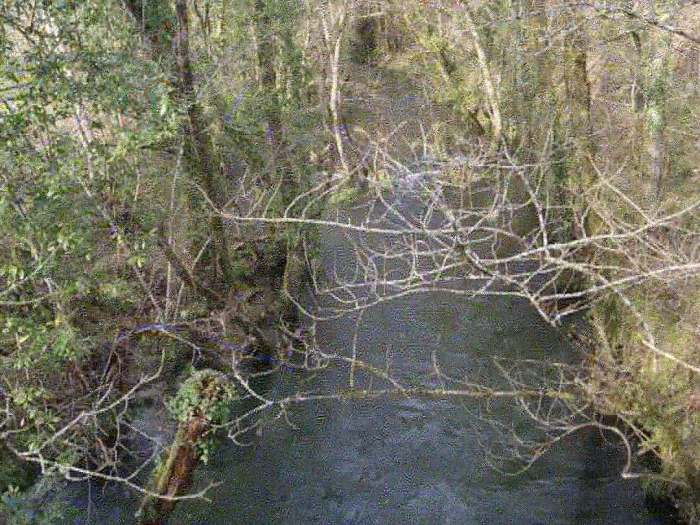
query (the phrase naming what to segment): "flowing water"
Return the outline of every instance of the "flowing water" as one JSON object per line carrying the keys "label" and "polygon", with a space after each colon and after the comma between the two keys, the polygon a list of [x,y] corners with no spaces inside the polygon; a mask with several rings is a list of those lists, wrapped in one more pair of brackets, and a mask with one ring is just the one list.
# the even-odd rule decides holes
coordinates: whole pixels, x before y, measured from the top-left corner
{"label": "flowing water", "polygon": [[[493,467],[516,466],[503,460],[519,449],[518,438],[541,439],[544,434],[508,399],[486,401],[454,396],[449,398],[401,397],[354,400],[323,400],[290,405],[287,416],[270,422],[249,448],[224,443],[197,475],[200,487],[211,481],[219,483],[210,493],[211,502],[180,503],[171,519],[171,525],[372,524],[561,525],[642,525],[671,523],[648,513],[639,483],[620,477],[627,456],[613,435],[584,429],[556,443],[528,470],[514,477],[497,472]],[[539,318],[534,310],[518,299],[502,297],[471,299],[445,292],[406,295],[336,319],[319,322],[316,327],[317,342],[325,352],[354,357],[381,368],[410,385],[428,388],[480,384],[502,389],[508,386],[494,364],[494,357],[508,363],[532,359],[533,377],[548,377],[554,369],[534,363],[574,362],[580,358],[561,336]],[[369,374],[333,362],[329,368],[313,375],[287,371],[276,394],[281,397],[296,390],[331,394],[348,389],[351,373],[355,388],[384,388],[387,383]],[[350,238],[328,229],[321,237],[324,274],[341,279],[359,275]],[[94,490],[89,511],[74,523],[132,523],[136,500]],[[333,306],[332,299],[318,298],[323,307]],[[85,507],[86,493],[75,500]],[[551,418],[560,410],[552,405]]]}

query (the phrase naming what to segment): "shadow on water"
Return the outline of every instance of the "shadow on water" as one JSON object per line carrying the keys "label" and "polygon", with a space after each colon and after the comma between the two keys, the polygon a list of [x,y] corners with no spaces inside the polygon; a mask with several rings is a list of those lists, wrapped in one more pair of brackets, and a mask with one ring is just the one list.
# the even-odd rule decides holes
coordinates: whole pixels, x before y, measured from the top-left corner
{"label": "shadow on water", "polygon": [[[292,429],[280,421],[270,427],[260,442],[252,450],[228,446],[200,475],[223,483],[212,494],[214,505],[182,505],[172,524],[277,523],[332,524],[416,523],[435,524],[594,524],[619,525],[658,523],[646,511],[639,485],[619,478],[624,458],[621,448],[612,441],[598,440],[584,431],[557,445],[527,473],[516,477],[499,476],[485,461],[485,448],[495,436],[492,428],[473,419],[479,410],[472,404],[441,400],[409,399],[397,401],[316,402],[293,409],[291,419],[298,429]],[[365,317],[358,346],[365,351],[381,343],[394,345],[400,353],[395,361],[412,362],[412,371],[422,371],[424,353],[437,347],[456,371],[486,373],[471,349],[526,353],[524,347],[543,348],[555,355],[564,349],[556,335],[537,322],[536,317],[527,312],[509,321],[492,315],[479,317],[470,312],[458,313],[457,305],[439,296],[416,303],[398,300]],[[330,348],[348,342],[342,323],[330,322],[323,326],[323,344]],[[429,326],[451,316],[455,332],[436,343]],[[347,380],[340,371],[333,377],[319,378],[316,388],[334,391]],[[513,408],[505,405],[492,411],[503,420],[513,420]],[[498,339],[487,335],[496,324],[500,327]]]}
{"label": "shadow on water", "polygon": [[[180,504],[169,522],[173,525],[371,524],[606,525],[645,525],[671,523],[649,514],[639,483],[622,480],[620,473],[625,460],[623,448],[609,435],[603,440],[591,430],[576,433],[557,443],[524,474],[509,477],[494,470],[488,454],[504,455],[508,450],[511,429],[514,436],[541,437],[539,429],[509,401],[480,402],[472,400],[407,398],[352,401],[318,401],[289,407],[289,425],[283,418],[272,421],[250,447],[238,447],[227,441],[197,473],[200,487],[211,481],[220,483],[210,492],[211,501]],[[433,373],[436,368],[456,379],[498,387],[505,384],[493,366],[493,358],[534,360],[546,363],[576,360],[565,341],[520,300],[494,297],[470,300],[445,292],[404,296],[364,310],[361,318],[351,315],[319,323],[316,328],[317,342],[327,352],[351,356],[351,342],[356,334],[355,356],[378,366],[390,366],[393,375],[415,386],[440,386]],[[341,366],[332,366],[310,378],[298,372],[285,374],[281,392],[311,391],[331,394],[348,388],[350,370]],[[94,499],[92,517],[75,523],[132,524],[133,499]],[[322,235],[322,256],[328,272],[352,274],[352,250],[344,236]],[[355,387],[379,386],[370,377],[357,374]]]}

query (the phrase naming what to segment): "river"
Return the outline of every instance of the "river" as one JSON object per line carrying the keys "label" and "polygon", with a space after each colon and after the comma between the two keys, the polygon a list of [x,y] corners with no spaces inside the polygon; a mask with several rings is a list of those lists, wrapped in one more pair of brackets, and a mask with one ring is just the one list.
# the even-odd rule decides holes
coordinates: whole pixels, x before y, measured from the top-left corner
{"label": "river", "polygon": [[[261,437],[251,437],[251,447],[240,447],[226,441],[196,475],[201,486],[213,480],[220,484],[210,491],[211,502],[198,501],[180,504],[169,522],[173,525],[302,525],[427,524],[502,525],[670,525],[670,519],[652,515],[645,505],[639,481],[621,479],[626,451],[611,433],[601,434],[592,429],[579,431],[552,445],[527,471],[515,476],[499,473],[493,466],[515,469],[523,463],[504,461],[516,452],[533,452],[518,439],[544,440],[545,435],[510,398],[481,400],[451,395],[443,398],[400,397],[353,400],[325,400],[288,405],[287,417],[269,421]],[[286,371],[275,394],[280,398],[298,391],[332,394],[348,389],[352,377],[354,389],[385,388],[388,382],[343,364],[342,358],[354,357],[386,371],[409,386],[427,388],[509,387],[493,358],[504,364],[530,362],[528,385],[542,377],[552,379],[552,363],[575,363],[579,358],[568,342],[521,299],[505,297],[470,298],[445,292],[424,292],[402,296],[337,318],[316,322],[316,342],[322,350],[339,358],[326,369],[313,374]],[[88,500],[84,485],[74,499],[84,510],[72,524],[132,524],[137,501],[117,489],[93,489]],[[378,243],[378,237],[352,238],[328,228],[321,235],[322,272],[329,280],[360,281],[366,273],[355,265],[353,242]],[[315,313],[329,311],[339,299],[326,295],[307,300]],[[382,268],[375,277],[397,277],[391,264]],[[363,294],[383,292],[360,287],[353,292],[361,305]],[[561,410],[543,402],[553,419]]]}

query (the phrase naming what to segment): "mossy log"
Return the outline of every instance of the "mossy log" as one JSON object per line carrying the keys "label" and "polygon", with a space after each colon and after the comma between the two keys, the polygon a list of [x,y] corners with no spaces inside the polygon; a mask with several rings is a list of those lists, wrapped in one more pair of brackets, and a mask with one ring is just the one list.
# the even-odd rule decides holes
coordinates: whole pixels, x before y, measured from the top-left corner
{"label": "mossy log", "polygon": [[145,496],[140,511],[138,525],[165,525],[167,518],[174,509],[177,497],[183,495],[191,487],[195,471],[200,459],[200,453],[212,425],[220,423],[224,416],[225,407],[231,402],[232,392],[223,374],[210,370],[203,370],[196,373],[183,384],[172,406],[180,421],[173,444],[165,454],[162,464],[156,469],[152,489],[153,495]]}
{"label": "mossy log", "polygon": [[146,497],[141,508],[141,518],[138,525],[164,525],[166,519],[175,508],[175,500],[166,498],[173,498],[183,494],[191,485],[193,477],[198,461],[197,443],[202,440],[209,426],[208,421],[202,417],[194,417],[189,421],[180,423],[175,440],[169,451],[165,462],[157,474],[155,482],[154,492],[164,498]]}

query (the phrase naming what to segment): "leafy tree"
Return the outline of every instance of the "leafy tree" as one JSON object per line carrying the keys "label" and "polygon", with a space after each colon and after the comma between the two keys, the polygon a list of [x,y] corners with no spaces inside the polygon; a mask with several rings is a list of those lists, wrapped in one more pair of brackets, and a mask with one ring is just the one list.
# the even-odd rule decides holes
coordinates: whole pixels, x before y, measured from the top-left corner
{"label": "leafy tree", "polygon": [[[546,450],[546,444],[585,426],[604,426],[592,413],[623,415],[625,429],[609,427],[628,443],[631,431],[642,448],[661,457],[667,476],[660,490],[677,495],[688,518],[696,520],[697,454],[691,438],[697,431],[695,324],[698,318],[697,128],[698,86],[687,53],[697,52],[693,2],[646,2],[620,6],[532,0],[485,2],[230,1],[18,2],[1,2],[0,228],[0,454],[38,463],[46,471],[132,483],[124,471],[130,445],[124,434],[147,388],[157,383],[160,393],[173,391],[193,360],[230,382],[255,408],[221,422],[234,440],[260,425],[259,413],[319,399],[314,393],[275,399],[254,385],[259,370],[241,362],[262,352],[263,328],[276,324],[282,344],[267,352],[267,364],[317,370],[332,365],[350,367],[346,398],[398,395],[458,396],[491,399],[495,390],[439,376],[450,388],[427,389],[392,376],[390,363],[321,350],[313,339],[313,326],[327,317],[359,312],[396,297],[436,290],[455,292],[456,279],[474,284],[468,295],[524,297],[554,326],[573,313],[589,310],[594,336],[583,345],[591,360],[575,368],[554,364],[540,374],[544,387],[532,384],[533,370],[500,365],[510,388],[497,394],[515,401],[542,426],[543,441],[509,449],[527,465]],[[352,279],[324,275],[316,262],[319,236],[328,230],[342,233],[352,246],[358,269]],[[316,293],[336,301],[333,309],[309,312],[309,333],[288,325],[307,279]],[[425,214],[415,217],[393,199],[398,195],[422,204]],[[363,388],[359,370],[372,375],[387,388]],[[393,263],[406,271],[401,279],[378,271]],[[378,250],[366,241],[381,234],[390,239]],[[350,201],[356,204],[354,222],[339,209]],[[552,419],[545,410],[555,404],[567,413]]]}

